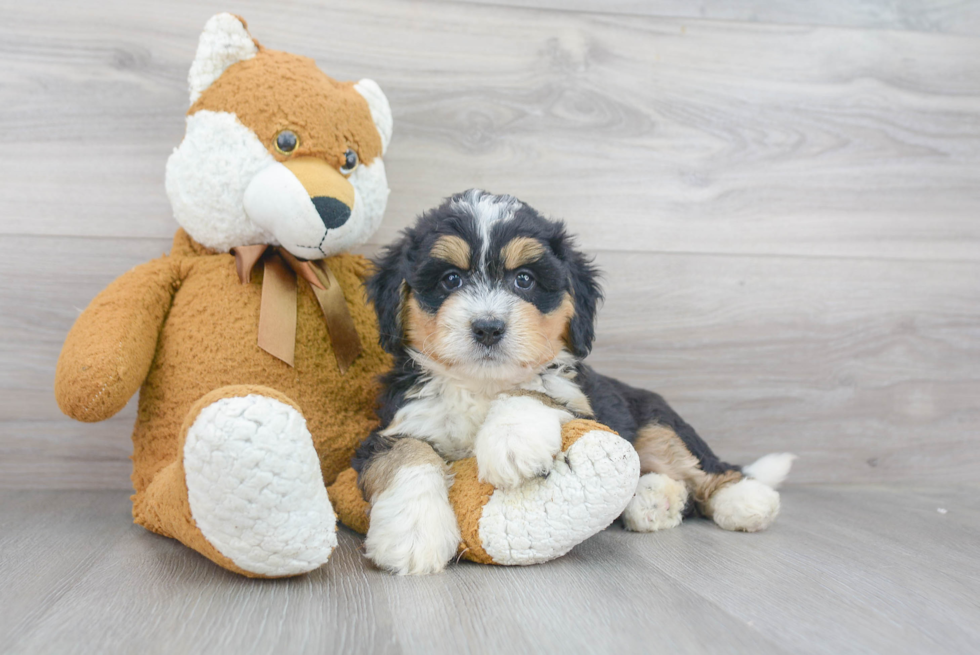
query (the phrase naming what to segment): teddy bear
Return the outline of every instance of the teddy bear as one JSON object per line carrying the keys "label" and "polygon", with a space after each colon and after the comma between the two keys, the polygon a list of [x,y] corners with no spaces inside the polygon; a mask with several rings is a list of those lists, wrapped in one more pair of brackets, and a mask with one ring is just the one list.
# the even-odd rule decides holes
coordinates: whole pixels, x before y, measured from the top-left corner
{"label": "teddy bear", "polygon": [[[370,518],[348,468],[355,448],[376,424],[377,379],[391,364],[379,343],[377,320],[362,287],[371,262],[347,251],[368,241],[382,222],[389,194],[383,159],[392,134],[392,115],[385,95],[374,81],[335,82],[309,58],[265,48],[251,37],[243,18],[219,13],[206,23],[188,77],[190,100],[184,139],[166,162],[166,189],[178,226],[170,253],[127,271],[103,290],[79,316],[67,337],[56,368],[55,392],[60,408],[73,419],[90,422],[114,416],[139,390],[138,412],[133,434],[133,518],[143,528],[179,541],[228,570],[250,577],[284,577],[306,573],[326,563],[337,543],[337,515],[363,533]],[[565,449],[551,476],[505,492],[479,482],[473,462],[457,462],[453,501],[463,536],[459,551],[470,560],[500,564],[530,564],[559,556],[610,523],[630,500],[639,470],[628,444],[601,425],[575,420],[564,428]]]}

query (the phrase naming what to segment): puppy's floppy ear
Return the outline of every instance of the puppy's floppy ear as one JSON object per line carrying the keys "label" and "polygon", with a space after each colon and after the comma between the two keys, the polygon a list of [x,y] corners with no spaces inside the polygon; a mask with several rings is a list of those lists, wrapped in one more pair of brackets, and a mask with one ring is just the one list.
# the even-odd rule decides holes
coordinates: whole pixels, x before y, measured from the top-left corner
{"label": "puppy's floppy ear", "polygon": [[559,232],[551,241],[552,250],[566,265],[569,272],[570,284],[574,302],[574,314],[569,323],[567,337],[567,344],[572,353],[579,358],[584,358],[591,350],[595,335],[595,322],[598,306],[604,297],[598,282],[599,273],[591,259],[576,249],[573,239],[565,232],[564,225],[560,224]]}
{"label": "puppy's floppy ear", "polygon": [[410,235],[406,234],[396,242],[384,248],[379,257],[374,260],[375,272],[366,282],[368,295],[374,306],[379,322],[379,342],[383,349],[390,354],[395,354],[403,348],[404,329],[401,318],[405,299],[405,280],[408,264],[408,255],[411,245]]}

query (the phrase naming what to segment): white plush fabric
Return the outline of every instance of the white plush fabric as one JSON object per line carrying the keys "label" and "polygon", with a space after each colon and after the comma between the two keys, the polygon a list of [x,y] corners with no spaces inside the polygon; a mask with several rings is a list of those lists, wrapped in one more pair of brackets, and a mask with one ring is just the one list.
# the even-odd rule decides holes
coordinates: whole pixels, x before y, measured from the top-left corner
{"label": "white plush fabric", "polygon": [[[301,183],[269,153],[270,144],[264,144],[230,112],[201,110],[188,117],[185,138],[167,162],[166,189],[177,221],[193,239],[205,246],[225,253],[234,246],[260,244],[281,245],[299,258],[316,259],[335,255],[367,242],[381,224],[389,192],[383,160],[377,158],[368,166],[360,165],[347,177],[356,192],[350,219],[341,227],[327,230]],[[258,50],[239,18],[225,12],[209,19],[200,37],[196,56],[188,76],[191,104],[232,64],[255,57]],[[392,134],[392,116],[386,97],[375,82],[364,78],[353,87],[367,100],[374,123],[386,150]]]}
{"label": "white plush fabric", "polygon": [[662,474],[649,473],[640,477],[635,496],[629,503],[622,516],[624,526],[630,531],[649,532],[676,527],[683,521],[683,511],[688,499],[689,493],[685,484]]}
{"label": "white plush fabric", "polygon": [[529,565],[547,561],[565,554],[573,547],[606,527],[621,514],[633,496],[639,477],[639,458],[631,445],[616,434],[595,430],[585,434],[557,461],[548,477],[530,481],[511,491],[496,489],[484,508],[479,524],[479,532],[484,550],[500,565]]}
{"label": "white plush fabric", "polygon": [[381,158],[377,158],[369,165],[360,164],[347,178],[355,189],[355,200],[351,215],[343,226],[330,230],[322,246],[326,256],[332,256],[347,251],[356,246],[366,243],[380,226],[386,209],[389,192],[384,163]]}
{"label": "white plush fabric", "polygon": [[243,201],[245,189],[262,170],[278,164],[258,138],[231,113],[201,110],[186,118],[186,136],[169,158],[166,169],[166,190],[177,221],[196,242],[225,253],[234,246],[261,244],[280,245],[274,235],[254,224],[246,214]]}
{"label": "white plush fabric", "polygon": [[188,431],[183,453],[189,502],[193,518],[206,539],[222,554],[246,571],[267,576],[287,576],[311,571],[326,562],[337,544],[335,516],[323,482],[319,459],[304,419],[293,407],[260,395],[220,399],[203,409]]}
{"label": "white plush fabric", "polygon": [[198,243],[225,253],[234,246],[260,244],[281,245],[299,258],[318,258],[332,256],[366,242],[379,227],[385,211],[389,192],[383,161],[379,157],[370,165],[360,165],[347,177],[355,191],[355,201],[350,218],[339,228],[326,230],[305,190],[292,173],[275,160],[258,138],[231,113],[201,110],[188,117],[185,138],[167,161],[166,188],[177,221]]}
{"label": "white plush fabric", "polygon": [[377,83],[370,79],[363,79],[354,85],[354,89],[363,96],[368,103],[374,124],[379,133],[382,143],[382,154],[386,153],[391,138],[393,125],[392,115],[389,103],[385,95]]}
{"label": "white plush fabric", "polygon": [[370,523],[365,542],[365,553],[378,567],[402,575],[423,575],[442,571],[456,553],[461,537],[454,513],[448,498],[448,478],[442,467],[430,465],[404,467],[397,472],[391,484],[373,499],[370,514]]}
{"label": "white plush fabric", "polygon": [[190,104],[194,103],[207,88],[232,64],[255,57],[258,50],[250,35],[237,17],[227,13],[223,13],[213,16],[208,20],[200,37],[196,54],[188,75],[188,82],[190,93]]}
{"label": "white plush fabric", "polygon": [[275,236],[276,241],[286,247],[292,254],[305,259],[319,259],[327,255],[323,248],[329,233],[310,199],[309,194],[295,175],[281,163],[276,162],[268,166],[252,178],[245,190],[243,198],[243,207],[250,222]]}

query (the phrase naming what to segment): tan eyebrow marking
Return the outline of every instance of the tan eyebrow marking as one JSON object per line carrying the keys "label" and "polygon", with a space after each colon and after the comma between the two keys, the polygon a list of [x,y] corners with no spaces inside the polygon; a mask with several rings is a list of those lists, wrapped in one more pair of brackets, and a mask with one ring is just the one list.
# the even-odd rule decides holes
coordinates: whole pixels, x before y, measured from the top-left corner
{"label": "tan eyebrow marking", "polygon": [[516,237],[506,244],[501,250],[501,257],[507,270],[512,270],[533,262],[541,258],[545,252],[544,246],[537,240],[527,237]]}
{"label": "tan eyebrow marking", "polygon": [[437,240],[429,252],[431,257],[443,260],[463,270],[468,270],[470,267],[470,262],[471,254],[469,244],[460,237],[451,235],[444,235]]}

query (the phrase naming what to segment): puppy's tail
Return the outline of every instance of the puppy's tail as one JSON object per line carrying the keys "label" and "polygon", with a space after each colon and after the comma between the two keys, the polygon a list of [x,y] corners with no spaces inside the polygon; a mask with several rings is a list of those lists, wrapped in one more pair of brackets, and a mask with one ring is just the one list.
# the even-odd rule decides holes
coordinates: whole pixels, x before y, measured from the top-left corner
{"label": "puppy's tail", "polygon": [[774,489],[779,487],[789,474],[793,461],[798,457],[790,453],[773,453],[764,456],[752,463],[742,468],[742,472],[746,477],[754,479]]}

